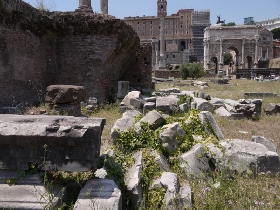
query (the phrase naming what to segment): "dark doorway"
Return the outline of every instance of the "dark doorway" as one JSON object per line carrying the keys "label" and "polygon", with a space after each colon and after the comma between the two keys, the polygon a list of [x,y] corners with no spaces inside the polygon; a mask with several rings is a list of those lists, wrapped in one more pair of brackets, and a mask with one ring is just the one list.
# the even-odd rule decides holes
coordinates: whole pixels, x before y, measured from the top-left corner
{"label": "dark doorway", "polygon": [[252,58],[253,57],[249,56],[247,58],[248,69],[252,69]]}

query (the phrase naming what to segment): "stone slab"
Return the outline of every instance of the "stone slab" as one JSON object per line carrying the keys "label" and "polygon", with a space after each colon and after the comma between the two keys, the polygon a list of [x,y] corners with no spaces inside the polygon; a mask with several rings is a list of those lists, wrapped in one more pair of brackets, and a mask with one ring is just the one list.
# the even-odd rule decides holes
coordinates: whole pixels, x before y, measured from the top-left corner
{"label": "stone slab", "polygon": [[[28,163],[36,163],[41,166],[45,156],[47,167],[54,170],[71,171],[88,171],[96,168],[100,152],[101,138],[102,131],[106,120],[102,118],[89,118],[83,117],[61,116],[24,115],[1,115],[0,124],[0,169],[15,170],[28,170]],[[47,151],[42,147],[47,144]]]}
{"label": "stone slab", "polygon": [[113,180],[105,179],[92,179],[94,180],[89,180],[83,188],[80,193],[74,207],[74,210],[93,210],[91,209],[106,210],[108,209],[113,210],[121,210],[122,208],[122,203],[121,192]]}
{"label": "stone slab", "polygon": [[29,210],[34,209],[38,210],[51,209],[57,209],[60,205],[63,198],[64,188],[60,186],[53,186],[51,191],[47,191],[45,185],[16,185],[0,184],[0,209],[27,209]]}

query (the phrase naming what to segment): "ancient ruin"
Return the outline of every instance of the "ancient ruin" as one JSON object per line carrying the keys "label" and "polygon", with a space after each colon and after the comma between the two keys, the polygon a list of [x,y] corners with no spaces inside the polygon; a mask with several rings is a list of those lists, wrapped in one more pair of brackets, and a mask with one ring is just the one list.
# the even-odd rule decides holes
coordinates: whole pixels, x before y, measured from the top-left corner
{"label": "ancient ruin", "polygon": [[224,26],[220,25],[215,25],[206,28],[204,34],[204,67],[207,71],[211,69],[211,63],[215,65],[214,69],[217,74],[219,70],[223,70],[224,62],[224,54],[228,52],[234,54],[234,63],[235,69],[247,69],[258,68],[259,61],[271,59],[273,56],[273,34],[262,26],[252,25]]}
{"label": "ancient ruin", "polygon": [[[100,103],[116,99],[117,94],[118,80],[129,81],[131,87],[151,89],[151,43],[140,44],[138,36],[131,27],[127,26],[124,22],[111,16],[88,12],[53,12],[39,11],[21,0],[13,0],[11,1],[1,1],[0,8],[0,20],[1,24],[0,33],[0,107],[14,107],[20,104],[25,106],[29,104],[38,104],[42,102],[45,94],[46,87],[50,85],[57,84],[77,85],[84,86],[86,90],[86,98],[95,97]],[[79,3],[79,8],[90,7],[90,1],[81,0]]]}

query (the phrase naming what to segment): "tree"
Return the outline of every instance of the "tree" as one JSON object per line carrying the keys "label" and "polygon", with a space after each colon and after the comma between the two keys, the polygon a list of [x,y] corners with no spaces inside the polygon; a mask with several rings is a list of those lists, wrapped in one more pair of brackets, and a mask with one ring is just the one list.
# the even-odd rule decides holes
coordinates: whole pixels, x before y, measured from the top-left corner
{"label": "tree", "polygon": [[224,55],[224,65],[230,65],[230,64],[233,60],[232,54],[228,52],[227,51]]}
{"label": "tree", "polygon": [[188,79],[186,78],[191,77],[192,79],[196,79],[205,75],[205,73],[204,69],[202,65],[197,63],[189,63],[187,64],[182,64],[179,69],[181,74],[182,79]]}
{"label": "tree", "polygon": [[277,39],[280,38],[280,28],[276,28],[271,31],[273,34],[273,39]]}
{"label": "tree", "polygon": [[54,4],[53,0],[49,0],[47,4],[45,0],[36,0],[35,5],[34,3],[34,7],[42,11],[51,11],[55,9],[55,2]]}
{"label": "tree", "polygon": [[189,76],[189,64],[182,64],[179,68],[182,79],[184,79],[184,80],[188,78]]}

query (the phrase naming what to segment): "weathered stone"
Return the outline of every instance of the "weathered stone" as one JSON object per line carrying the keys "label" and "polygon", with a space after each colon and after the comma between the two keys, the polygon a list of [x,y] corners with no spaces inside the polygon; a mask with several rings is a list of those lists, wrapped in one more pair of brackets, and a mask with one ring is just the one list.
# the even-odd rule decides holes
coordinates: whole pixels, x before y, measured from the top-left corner
{"label": "weathered stone", "polygon": [[178,105],[179,99],[177,97],[171,96],[169,97],[157,97],[156,102],[156,109],[159,111],[161,111],[165,113],[170,114],[178,110]]}
{"label": "weathered stone", "polygon": [[142,122],[147,122],[152,129],[155,129],[161,126],[165,123],[165,119],[155,110],[149,112],[139,121]]}
{"label": "weathered stone", "polygon": [[163,147],[170,151],[173,151],[178,149],[178,142],[176,138],[179,136],[182,136],[186,134],[178,122],[175,123],[166,125],[165,124],[162,128],[163,132],[160,133],[160,137],[162,144]]}
{"label": "weathered stone", "polygon": [[[29,167],[29,163],[36,163],[41,167],[45,156],[46,165],[50,168],[55,170],[70,171],[87,171],[96,169],[99,157],[102,131],[105,123],[105,119],[99,118],[72,117],[68,116],[20,115],[1,115],[0,128],[0,169],[27,170]],[[45,152],[43,146],[47,147]]]}
{"label": "weathered stone", "polygon": [[254,112],[255,108],[255,104],[251,104],[251,103],[249,104],[237,104],[234,106],[235,112],[240,113],[242,113],[245,117],[250,118],[251,118]]}
{"label": "weathered stone", "polygon": [[144,100],[139,98],[131,98],[130,100],[130,104],[133,108],[138,110],[142,110],[144,105]]}
{"label": "weathered stone", "polygon": [[181,210],[186,209],[184,208],[191,209],[192,207],[192,191],[190,186],[188,185],[183,185],[185,186],[180,187],[179,191],[180,199],[180,204],[179,209]]}
{"label": "weathered stone", "polygon": [[83,86],[65,85],[50,85],[52,86],[48,86],[47,89],[45,100],[48,103],[60,104],[69,103],[80,103],[80,102],[85,100],[86,94],[85,88]]}
{"label": "weathered stone", "polygon": [[214,132],[214,136],[215,134],[219,140],[224,140],[224,136],[223,136],[222,132],[216,122],[212,114],[210,114],[212,113],[207,111],[203,111],[199,113],[199,117],[202,123],[205,124],[205,130],[210,133],[212,132],[208,130],[208,128],[209,124],[212,128]]}
{"label": "weathered stone", "polygon": [[202,111],[208,111],[213,113],[215,108],[214,108],[213,104],[209,103],[207,100],[199,98],[194,98],[194,103],[196,103],[196,109]]}
{"label": "weathered stone", "polygon": [[211,98],[211,100],[209,102],[214,105],[215,104],[225,105],[224,104],[224,100],[219,98]]}
{"label": "weathered stone", "polygon": [[272,142],[272,141],[264,137],[260,136],[252,136],[252,142],[259,143],[264,145],[270,150],[268,151],[277,152],[277,148]]}
{"label": "weathered stone", "polygon": [[144,116],[146,113],[155,109],[155,103],[151,102],[148,102],[144,104],[143,111]]}
{"label": "weathered stone", "polygon": [[258,97],[262,98],[267,97],[277,97],[277,94],[276,93],[262,92],[247,92],[243,94],[245,95],[244,96],[247,98],[251,98]]}
{"label": "weathered stone", "polygon": [[211,100],[211,96],[209,94],[205,94],[204,97],[205,100]]}
{"label": "weathered stone", "polygon": [[249,99],[239,99],[238,103],[239,102],[241,104],[250,104],[251,102],[251,100]]}
{"label": "weathered stone", "polygon": [[47,190],[45,186],[41,184],[30,184],[32,185],[24,184],[25,185],[20,184],[12,185],[4,184],[0,184],[0,209],[34,209],[38,210],[51,209],[57,209],[61,204],[61,200],[63,197],[65,189],[63,187],[56,185],[51,188],[51,190]]}
{"label": "weathered stone", "polygon": [[118,81],[118,91],[117,98],[119,99],[123,99],[129,92],[129,81]]}
{"label": "weathered stone", "polygon": [[181,93],[184,95],[194,97],[195,96],[195,92],[193,91],[182,91]]}
{"label": "weathered stone", "polygon": [[87,182],[85,186],[84,186],[79,194],[78,199],[75,204],[74,209],[75,210],[91,210],[93,209],[104,210],[108,209],[113,210],[121,210],[122,208],[122,201],[121,192],[113,180],[105,179],[94,179],[87,181]]}
{"label": "weathered stone", "polygon": [[254,99],[250,102],[253,104],[255,104],[255,110],[254,111],[258,117],[260,115],[262,110],[262,106],[263,100],[261,99]]}
{"label": "weathered stone", "polygon": [[217,116],[226,117],[227,117],[231,116],[230,112],[228,112],[223,106],[219,108],[214,111]]}
{"label": "weathered stone", "polygon": [[143,166],[143,163],[142,152],[138,152],[134,154],[133,157],[135,161],[134,165],[127,171],[125,182],[127,186],[127,188],[129,195],[131,201],[134,207],[134,208],[138,208],[141,203],[142,199],[142,186],[140,182],[141,178],[141,174]]}
{"label": "weathered stone", "polygon": [[205,96],[203,92],[198,92],[198,93],[197,97],[200,98],[204,99]]}
{"label": "weathered stone", "polygon": [[250,170],[258,172],[265,172],[269,171],[273,173],[279,172],[280,166],[279,157],[277,153],[270,151],[267,147],[263,145],[258,143],[235,139],[230,141],[224,141],[220,143],[224,147],[224,151],[225,157],[229,160],[228,162],[229,166],[240,173]]}
{"label": "weathered stone", "polygon": [[204,172],[210,169],[210,167],[208,163],[208,159],[204,156],[203,157],[204,150],[203,146],[200,144],[196,144],[192,149],[187,152],[183,154],[179,157],[180,166],[188,176],[191,175],[196,176],[196,177],[200,175]]}
{"label": "weathered stone", "polygon": [[161,177],[160,182],[164,188],[165,187],[167,189],[165,194],[163,202],[164,202],[167,209],[172,209],[172,206],[174,206],[174,202],[173,204],[174,199],[176,199],[176,195],[178,194],[178,190],[179,186],[177,174],[169,172],[163,172]]}
{"label": "weathered stone", "polygon": [[224,104],[224,106],[228,112],[234,112],[235,111],[233,106],[226,104]]}
{"label": "weathered stone", "polygon": [[150,154],[153,156],[154,156],[156,162],[160,168],[160,170],[165,171],[169,171],[169,168],[168,163],[166,157],[165,158],[163,154],[159,154],[156,150],[150,150],[149,153]]}
{"label": "weathered stone", "polygon": [[180,110],[184,113],[187,113],[189,108],[187,107],[189,107],[187,103],[182,103],[184,104],[179,105]]}
{"label": "weathered stone", "polygon": [[135,121],[135,117],[140,115],[141,113],[139,111],[135,110],[128,110],[124,113],[123,113],[122,117],[115,122],[111,130],[111,138],[115,140],[116,139],[120,136],[119,132],[124,131],[129,128],[132,127]]}
{"label": "weathered stone", "polygon": [[239,104],[238,101],[237,101],[230,99],[224,99],[224,103],[234,107],[236,104]]}
{"label": "weathered stone", "polygon": [[131,104],[131,99],[141,99],[143,98],[141,92],[139,91],[132,91],[128,93],[125,97],[120,104],[120,111],[124,112],[127,109],[134,109],[133,106],[133,104]]}
{"label": "weathered stone", "polygon": [[246,117],[242,114],[244,113],[231,113],[231,117],[229,117],[236,120],[243,119]]}
{"label": "weathered stone", "polygon": [[203,81],[196,81],[192,84],[195,86],[208,86],[208,83]]}
{"label": "weathered stone", "polygon": [[278,108],[276,104],[274,103],[268,103],[270,104],[266,104],[264,108],[265,113],[268,114],[277,114],[278,110]]}
{"label": "weathered stone", "polygon": [[149,97],[144,99],[146,100],[144,101],[149,102],[156,103],[156,97]]}

